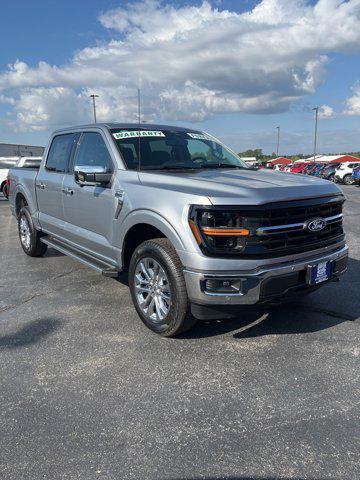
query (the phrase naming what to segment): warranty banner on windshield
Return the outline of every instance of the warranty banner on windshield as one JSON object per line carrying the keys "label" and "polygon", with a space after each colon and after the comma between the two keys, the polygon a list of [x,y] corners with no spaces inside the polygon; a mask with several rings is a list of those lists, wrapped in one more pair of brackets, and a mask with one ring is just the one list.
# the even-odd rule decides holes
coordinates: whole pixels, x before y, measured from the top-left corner
{"label": "warranty banner on windshield", "polygon": [[116,140],[123,139],[138,137],[165,137],[164,133],[160,131],[140,130],[142,131],[123,131],[115,133],[113,133],[113,136]]}

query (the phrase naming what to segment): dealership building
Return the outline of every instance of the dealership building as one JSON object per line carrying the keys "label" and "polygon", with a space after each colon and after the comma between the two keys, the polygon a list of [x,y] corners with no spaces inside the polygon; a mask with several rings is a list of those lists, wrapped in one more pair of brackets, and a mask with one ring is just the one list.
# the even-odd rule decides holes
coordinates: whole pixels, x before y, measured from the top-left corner
{"label": "dealership building", "polygon": [[37,146],[20,144],[0,143],[0,157],[9,157],[32,156],[36,156],[38,157],[43,155],[44,151],[44,147],[40,146]]}

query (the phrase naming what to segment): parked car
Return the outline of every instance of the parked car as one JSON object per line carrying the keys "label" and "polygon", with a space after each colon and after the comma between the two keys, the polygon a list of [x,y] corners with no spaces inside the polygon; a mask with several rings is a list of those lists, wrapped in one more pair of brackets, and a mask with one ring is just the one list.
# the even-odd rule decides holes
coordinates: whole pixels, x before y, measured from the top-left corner
{"label": "parked car", "polygon": [[301,173],[308,175],[310,175],[312,170],[316,167],[317,164],[315,162],[311,162],[306,165]]}
{"label": "parked car", "polygon": [[343,183],[347,185],[350,185],[354,183],[354,178],[352,174],[354,168],[359,166],[360,164],[360,160],[359,158],[359,162],[344,162],[339,165],[335,172],[335,178],[336,182],[341,183]]}
{"label": "parked car", "polygon": [[353,168],[353,170],[352,175],[354,179],[354,183],[360,186],[360,166]]}
{"label": "parked car", "polygon": [[7,180],[8,176],[9,168],[16,166],[22,168],[39,168],[41,161],[42,157],[2,157],[0,160],[0,190],[4,197],[8,199],[8,182]]}
{"label": "parked car", "polygon": [[340,163],[328,163],[321,171],[321,172],[319,176],[324,179],[335,182],[335,172],[338,167],[339,167]]}
{"label": "parked car", "polygon": [[37,157],[32,156],[28,157],[21,157],[18,161],[16,165],[17,168],[32,168],[39,169],[41,163],[42,157]]}
{"label": "parked car", "polygon": [[0,191],[6,199],[7,197],[8,199],[7,179],[9,168],[15,166],[18,161],[20,157],[0,157]]}
{"label": "parked car", "polygon": [[348,252],[342,222],[342,208],[345,197],[337,185],[318,179],[278,174],[266,169],[258,170],[249,168],[236,154],[208,134],[193,129],[161,125],[111,124],[95,124],[59,130],[52,135],[39,170],[16,168],[10,170],[10,208],[17,219],[21,246],[27,255],[35,257],[44,255],[48,246],[65,253],[108,276],[115,277],[122,271],[127,271],[130,290],[134,305],[141,319],[148,328],[163,336],[173,336],[191,327],[198,319],[239,317],[243,305],[271,303],[308,293],[333,280],[337,280],[346,269]]}
{"label": "parked car", "polygon": [[288,164],[282,164],[279,169],[280,171],[285,172],[289,171],[290,165]]}
{"label": "parked car", "polygon": [[305,168],[307,165],[308,164],[304,162],[302,163],[298,162],[291,165],[290,170],[293,173],[302,173]]}
{"label": "parked car", "polygon": [[323,168],[326,167],[327,163],[318,163],[311,172],[312,177],[313,176],[317,176],[320,177],[320,174]]}

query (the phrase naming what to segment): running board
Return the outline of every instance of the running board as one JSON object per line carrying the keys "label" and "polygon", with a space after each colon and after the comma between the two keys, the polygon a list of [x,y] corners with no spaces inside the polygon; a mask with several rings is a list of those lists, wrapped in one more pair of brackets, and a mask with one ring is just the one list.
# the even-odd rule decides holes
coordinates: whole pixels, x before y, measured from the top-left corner
{"label": "running board", "polygon": [[116,269],[113,265],[97,259],[90,255],[75,249],[61,241],[53,237],[45,236],[41,237],[41,241],[50,247],[55,249],[60,252],[84,264],[89,267],[94,269],[99,272],[103,275],[107,277],[117,278],[121,270]]}

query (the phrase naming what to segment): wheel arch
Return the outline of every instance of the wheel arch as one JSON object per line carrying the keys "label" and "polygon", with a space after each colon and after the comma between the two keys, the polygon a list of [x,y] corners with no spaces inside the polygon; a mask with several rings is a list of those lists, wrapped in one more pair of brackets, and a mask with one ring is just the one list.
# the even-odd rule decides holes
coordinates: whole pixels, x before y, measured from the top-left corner
{"label": "wheel arch", "polygon": [[16,194],[15,199],[15,211],[16,217],[18,217],[20,211],[23,206],[28,206],[29,204],[26,197],[22,191],[18,191]]}
{"label": "wheel arch", "polygon": [[179,235],[173,226],[164,218],[155,212],[142,210],[134,212],[126,218],[121,227],[121,237],[120,241],[122,253],[122,264],[124,268],[128,267],[131,256],[135,249],[144,241],[154,238],[167,238],[176,250],[185,248]]}

